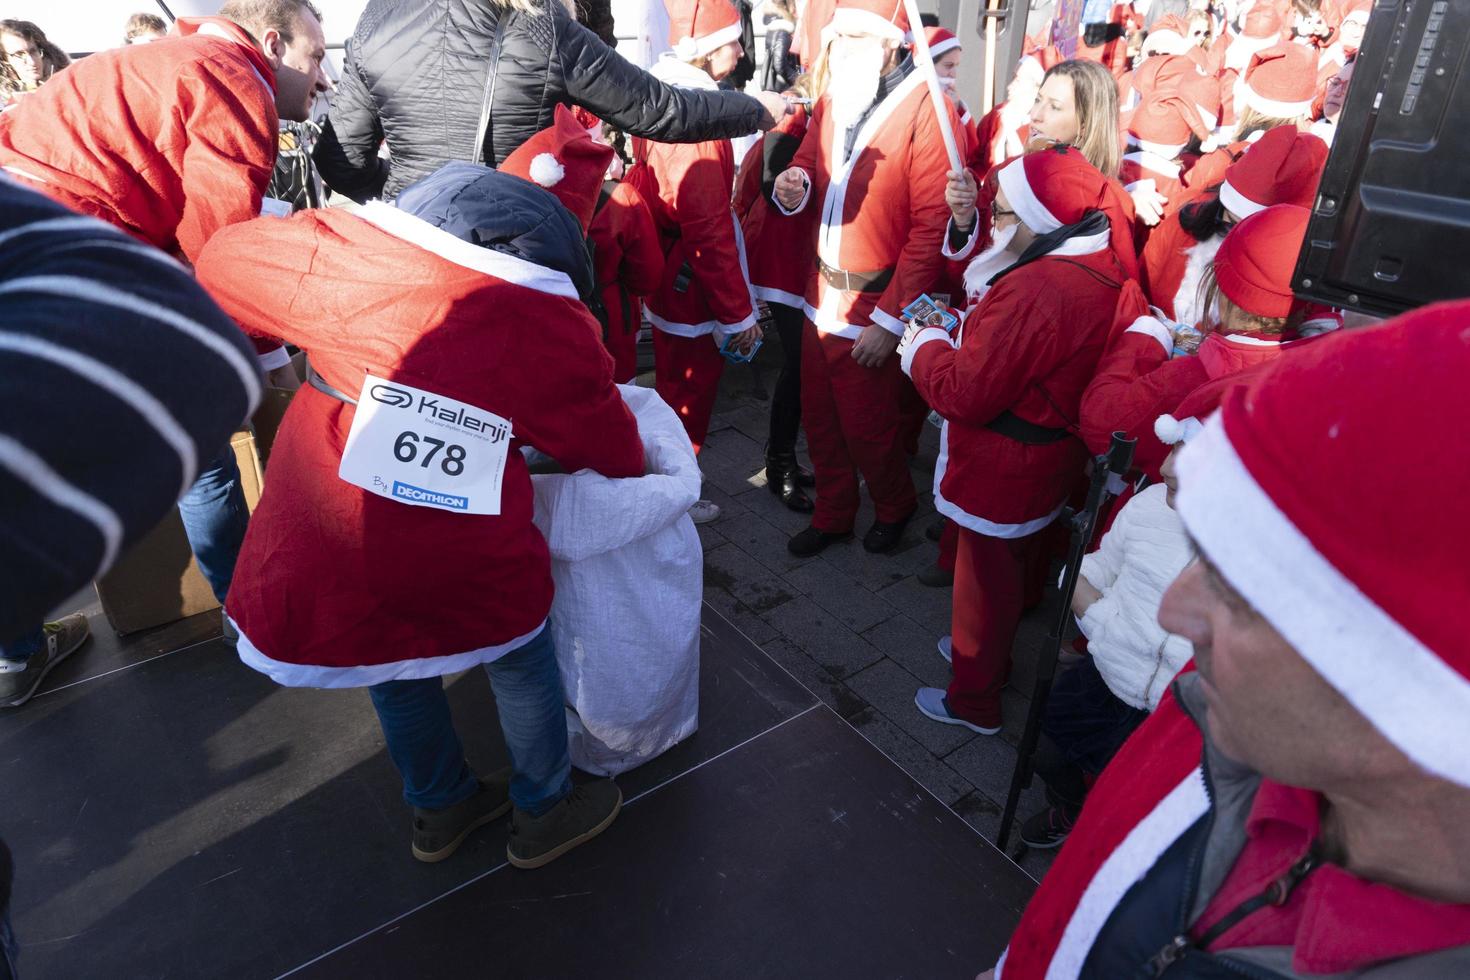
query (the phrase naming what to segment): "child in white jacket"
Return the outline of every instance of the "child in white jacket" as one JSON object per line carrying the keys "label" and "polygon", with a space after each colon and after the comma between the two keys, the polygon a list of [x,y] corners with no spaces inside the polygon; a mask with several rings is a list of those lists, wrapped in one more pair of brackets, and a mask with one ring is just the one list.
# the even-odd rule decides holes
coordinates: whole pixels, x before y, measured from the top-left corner
{"label": "child in white jacket", "polygon": [[1058,677],[1046,709],[1034,766],[1045,784],[1050,807],[1023,823],[1020,837],[1029,847],[1059,847],[1075,821],[1090,783],[1133,731],[1156,706],[1175,675],[1193,654],[1189,641],[1166,632],[1156,620],[1163,593],[1194,556],[1190,541],[1172,505],[1176,486],[1172,453],[1161,468],[1164,483],[1148,487],[1127,501],[1096,551],[1084,557],[1072,608],[1087,639],[1089,656]]}

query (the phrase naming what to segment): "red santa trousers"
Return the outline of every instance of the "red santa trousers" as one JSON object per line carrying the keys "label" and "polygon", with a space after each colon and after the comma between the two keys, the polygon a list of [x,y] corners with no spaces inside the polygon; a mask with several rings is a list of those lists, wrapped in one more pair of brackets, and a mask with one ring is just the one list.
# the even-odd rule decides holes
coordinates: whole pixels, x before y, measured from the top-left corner
{"label": "red santa trousers", "polygon": [[995,538],[960,526],[952,601],[952,679],[946,695],[951,714],[990,729],[1001,725],[1001,690],[1009,676],[1013,643],[1036,567],[1043,562],[1048,536],[1046,531],[1015,539]]}
{"label": "red santa trousers", "polygon": [[672,334],[656,328],[652,331],[655,360],[655,389],[662,399],[678,414],[697,454],[706,437],[725,362],[711,335],[688,337]]}
{"label": "red santa trousers", "polygon": [[811,526],[829,533],[843,533],[852,530],[859,504],[859,472],[867,483],[878,522],[900,522],[911,515],[918,502],[905,448],[906,418],[902,410],[912,386],[901,370],[897,353],[890,355],[879,368],[862,367],[851,357],[854,341],[819,332],[809,319],[805,322],[802,346],[802,418],[815,475],[817,498]]}

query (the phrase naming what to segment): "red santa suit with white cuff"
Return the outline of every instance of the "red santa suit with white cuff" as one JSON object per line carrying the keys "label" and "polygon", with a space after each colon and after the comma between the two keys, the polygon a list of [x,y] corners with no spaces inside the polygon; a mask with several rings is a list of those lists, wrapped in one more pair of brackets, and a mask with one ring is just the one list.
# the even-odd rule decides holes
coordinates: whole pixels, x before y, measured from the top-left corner
{"label": "red santa suit with white cuff", "polygon": [[[880,523],[906,522],[917,506],[904,442],[915,394],[893,355],[877,367],[862,367],[852,356],[854,342],[871,326],[902,336],[902,308],[933,287],[942,271],[941,242],[949,212],[943,197],[949,163],[932,103],[911,57],[906,57],[880,81],[879,99],[849,132],[838,132],[830,91],[816,103],[812,123],[791,165],[806,179],[806,194],[787,214],[818,208],[817,267],[807,284],[804,307],[807,319],[802,366],[803,416],[818,492],[812,527],[831,534],[851,531],[859,505],[858,473],[865,479]],[[842,0],[832,22],[900,42],[909,26],[903,8],[896,0]],[[951,128],[959,129],[952,106],[946,103]]]}
{"label": "red santa suit with white cuff", "polygon": [[[241,324],[286,338],[306,350],[316,377],[336,394],[303,385],[278,434],[268,482],[243,543],[226,609],[241,632],[238,650],[244,662],[288,686],[344,687],[442,675],[498,659],[533,638],[544,626],[553,595],[547,546],[532,522],[533,490],[520,446],[530,445],[554,458],[569,472],[588,467],[613,478],[642,475],[643,453],[636,425],[611,380],[612,363],[568,273],[477,245],[386,204],[373,202],[355,215],[336,209],[310,210],[286,219],[262,219],[225,229],[206,246],[197,268],[201,283]],[[387,424],[387,456],[411,449],[414,482],[363,486],[349,481],[349,434],[366,405]],[[484,471],[479,454],[503,454],[498,484],[479,475],[462,499],[422,481]],[[612,151],[601,148],[588,177],[583,222],[589,219],[598,179]],[[498,173],[466,164],[449,165],[513,182],[514,154]],[[352,443],[374,445],[378,422],[367,422]],[[491,502],[489,512],[469,512],[458,501]],[[436,458],[429,453],[435,437],[448,444]]]}
{"label": "red santa suit with white cuff", "polygon": [[[1085,446],[1073,435],[1080,399],[1106,344],[1132,261],[1130,227],[1112,227],[1101,208],[1114,192],[1108,180],[1072,148],[1035,152],[1004,166],[998,174],[1001,191],[1021,222],[1042,236],[1073,228],[1071,236],[1050,240],[1050,251],[1006,270],[965,318],[958,343],[940,328],[925,328],[905,340],[901,363],[927,402],[945,419],[935,475],[935,507],[960,527],[952,616],[953,679],[941,711],[989,731],[1001,725],[1000,692],[1009,670],[1010,652],[1022,607],[1025,568],[1041,532],[1055,520],[1088,459]],[[994,260],[990,252],[975,262]]]}
{"label": "red santa suit with white cuff", "polygon": [[[730,140],[713,140],[692,144],[661,144],[638,138],[632,143],[635,163],[627,178],[650,205],[665,257],[662,281],[647,301],[647,315],[654,328],[656,390],[680,417],[697,453],[705,437],[725,362],[718,348],[730,337],[756,325],[755,305],[748,278],[742,234],[731,204],[736,162]],[[671,9],[671,42],[675,47],[651,68],[651,74],[670,85],[716,90],[717,84],[707,72],[689,63],[739,38],[740,17],[728,0],[683,0]]]}
{"label": "red santa suit with white cuff", "polygon": [[[1172,327],[1155,316],[1139,317],[1111,343],[1083,397],[1081,408],[1081,434],[1093,452],[1104,450],[1113,430],[1138,438],[1133,467],[1155,479],[1167,450],[1153,435],[1153,422],[1158,416],[1174,412],[1187,395],[1203,385],[1255,367],[1300,346],[1337,325],[1329,321],[1306,331],[1291,322],[1283,332],[1226,332],[1226,324],[1210,329],[1195,356],[1176,354]],[[1281,320],[1304,312],[1304,306],[1292,295],[1291,278],[1310,215],[1308,209],[1292,205],[1276,205],[1249,216],[1225,236],[1212,265],[1220,293],[1246,314]]]}
{"label": "red santa suit with white cuff", "polygon": [[[1234,388],[1177,457],[1179,517],[1216,574],[1343,702],[1422,773],[1462,790],[1470,786],[1470,656],[1457,618],[1443,613],[1470,604],[1470,581],[1464,573],[1463,536],[1445,533],[1444,520],[1470,476],[1470,454],[1425,429],[1426,419],[1458,419],[1470,412],[1470,349],[1464,337],[1470,302],[1433,305],[1377,327],[1342,332],[1273,365],[1246,387]],[[1463,975],[1470,956],[1470,905],[1431,899],[1361,868],[1349,869],[1335,848],[1316,848],[1316,864],[1250,911],[1244,903],[1283,878],[1324,835],[1331,796],[1278,782],[1248,763],[1227,757],[1210,733],[1229,694],[1205,690],[1198,675],[1186,672],[1099,778],[1077,823],[1023,916],[995,973],[998,980],[1116,976],[1207,977],[1234,975],[1301,980],[1310,977],[1446,977]],[[1384,554],[1413,554],[1411,565],[1383,561]],[[1412,505],[1403,504],[1406,484],[1421,490]],[[1317,772],[1312,759],[1296,759],[1297,771]],[[1255,681],[1269,691],[1273,676]]]}

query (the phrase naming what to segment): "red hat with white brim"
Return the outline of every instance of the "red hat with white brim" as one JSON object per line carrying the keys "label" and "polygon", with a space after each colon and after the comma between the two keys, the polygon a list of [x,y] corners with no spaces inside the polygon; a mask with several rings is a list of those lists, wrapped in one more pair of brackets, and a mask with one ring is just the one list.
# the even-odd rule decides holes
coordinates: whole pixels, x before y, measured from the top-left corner
{"label": "red hat with white brim", "polygon": [[1317,55],[1309,46],[1284,42],[1254,53],[1243,76],[1246,105],[1265,116],[1282,119],[1293,119],[1310,113],[1317,86]]}
{"label": "red hat with white brim", "polygon": [[901,0],[839,0],[831,20],[823,30],[822,35],[824,43],[837,34],[858,35],[868,35],[901,42],[909,39],[910,26],[905,6]]}
{"label": "red hat with white brim", "polygon": [[553,125],[535,134],[508,156],[498,169],[529,181],[553,193],[579,222],[584,230],[590,225],[605,173],[615,151],[610,145],[595,140],[565,105],[557,104]]}
{"label": "red hat with white brim", "polygon": [[1328,154],[1327,144],[1320,138],[1288,125],[1270,129],[1247,149],[1244,155],[1227,169],[1219,191],[1220,202],[1238,218],[1244,218],[1277,204],[1292,204],[1309,208],[1314,205],[1316,193]]}
{"label": "red hat with white brim", "polygon": [[730,0],[668,0],[666,6],[670,21],[670,42],[674,56],[682,61],[691,62],[708,55],[732,41],[740,41],[742,34],[740,15]]}
{"label": "red hat with white brim", "polygon": [[1463,440],[1446,440],[1425,421],[1470,418],[1470,301],[1432,305],[1376,327],[1341,332],[1279,359],[1252,384],[1229,392],[1202,432],[1180,452],[1177,511],[1206,560],[1301,657],[1389,742],[1425,771],[1462,787],[1470,787],[1470,656],[1460,612],[1470,607],[1465,533],[1455,531],[1462,489],[1470,483],[1470,452]]}

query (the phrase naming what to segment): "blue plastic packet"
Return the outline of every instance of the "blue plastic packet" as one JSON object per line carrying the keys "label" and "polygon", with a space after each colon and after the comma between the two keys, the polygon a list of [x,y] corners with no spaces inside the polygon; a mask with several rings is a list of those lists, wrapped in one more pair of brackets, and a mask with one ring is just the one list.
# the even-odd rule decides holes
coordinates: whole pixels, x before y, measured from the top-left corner
{"label": "blue plastic packet", "polygon": [[720,354],[729,362],[735,364],[749,363],[753,359],[763,343],[763,338],[758,338],[748,353],[744,354],[730,347],[732,340],[740,334],[729,334],[719,349]]}
{"label": "blue plastic packet", "polygon": [[926,327],[933,326],[942,328],[947,332],[952,332],[959,324],[959,318],[948,310],[940,305],[926,293],[921,295],[902,310],[902,319]]}

